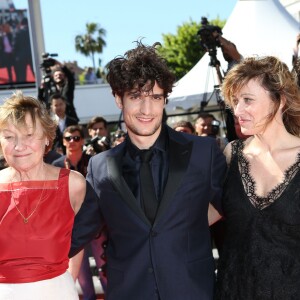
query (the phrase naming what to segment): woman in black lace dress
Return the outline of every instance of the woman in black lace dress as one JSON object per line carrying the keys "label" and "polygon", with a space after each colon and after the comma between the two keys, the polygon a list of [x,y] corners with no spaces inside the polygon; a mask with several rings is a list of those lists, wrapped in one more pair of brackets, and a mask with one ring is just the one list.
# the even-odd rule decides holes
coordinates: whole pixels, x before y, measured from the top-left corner
{"label": "woman in black lace dress", "polygon": [[226,238],[218,266],[216,299],[229,300],[259,300],[274,299],[283,300],[300,299],[300,112],[300,98],[296,79],[285,64],[274,57],[269,56],[260,58],[256,57],[246,59],[234,68],[227,74],[222,86],[222,91],[227,103],[232,109],[240,124],[242,133],[252,136],[245,140],[236,140],[229,144],[224,151],[229,167],[224,190],[224,210],[227,226]]}

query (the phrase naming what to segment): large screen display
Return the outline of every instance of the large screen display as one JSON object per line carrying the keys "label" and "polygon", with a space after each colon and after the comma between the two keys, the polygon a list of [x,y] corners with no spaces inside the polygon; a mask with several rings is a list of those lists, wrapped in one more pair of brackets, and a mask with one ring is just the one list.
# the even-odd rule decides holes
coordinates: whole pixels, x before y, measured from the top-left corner
{"label": "large screen display", "polygon": [[27,7],[17,9],[12,0],[2,1],[0,3],[0,88],[22,88],[35,86],[35,79],[32,56]]}

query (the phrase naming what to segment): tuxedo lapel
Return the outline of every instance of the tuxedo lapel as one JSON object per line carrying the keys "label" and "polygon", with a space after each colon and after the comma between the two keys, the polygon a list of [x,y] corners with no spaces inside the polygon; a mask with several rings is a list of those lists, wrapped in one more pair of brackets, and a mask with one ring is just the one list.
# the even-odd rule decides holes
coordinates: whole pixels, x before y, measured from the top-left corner
{"label": "tuxedo lapel", "polygon": [[154,225],[159,221],[163,214],[166,210],[172,199],[174,194],[179,186],[182,179],[188,166],[190,161],[190,157],[193,143],[191,142],[179,143],[170,137],[169,149],[172,149],[169,153],[170,157],[169,171],[168,178],[164,191],[162,199],[158,209],[157,215],[155,220]]}
{"label": "tuxedo lapel", "polygon": [[136,199],[123,177],[121,168],[122,164],[122,151],[120,151],[117,155],[109,156],[107,157],[108,175],[110,178],[116,189],[119,193],[120,196],[134,212],[134,213],[140,217],[140,219],[149,225],[151,225],[149,221],[146,217],[144,213],[138,203]]}
{"label": "tuxedo lapel", "polygon": [[[180,136],[176,136],[172,138],[170,134],[169,149],[173,149],[169,152],[170,158],[168,179],[165,187],[162,199],[160,203],[155,221],[153,227],[158,222],[168,207],[181,181],[190,162],[190,157],[192,149],[193,143],[187,141]],[[117,153],[107,157],[108,175],[122,199],[141,220],[150,226],[151,225],[123,177],[121,168],[124,148],[119,148]]]}

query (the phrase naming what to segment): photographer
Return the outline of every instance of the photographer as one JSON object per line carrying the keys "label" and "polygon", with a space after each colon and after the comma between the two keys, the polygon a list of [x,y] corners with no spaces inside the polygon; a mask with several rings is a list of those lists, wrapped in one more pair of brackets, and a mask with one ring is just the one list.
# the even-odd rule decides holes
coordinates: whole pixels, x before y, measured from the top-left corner
{"label": "photographer", "polygon": [[[218,68],[220,67],[220,63],[216,57],[217,53],[217,47],[221,48],[224,59],[228,62],[227,73],[232,66],[240,61],[243,57],[238,51],[236,47],[233,43],[226,39],[222,35],[222,29],[218,26],[210,25],[206,17],[202,17],[201,22],[202,25],[198,32],[200,39],[200,44],[203,49],[208,52],[211,59],[210,65]],[[222,77],[218,79],[222,82]]]}
{"label": "photographer", "polygon": [[219,136],[220,130],[220,121],[217,120],[213,114],[203,112],[198,115],[198,116],[195,122],[195,131],[196,135],[201,136],[209,136],[216,139],[216,140],[218,144],[222,150],[224,149],[227,143],[227,140]]}
{"label": "photographer", "polygon": [[[221,64],[217,58],[217,47],[220,47],[224,58],[228,64],[226,71],[223,71],[224,75],[236,64],[240,62],[244,58],[238,51],[236,47],[233,43],[222,36],[222,31],[220,27],[214,25],[210,25],[207,18],[203,17],[201,22],[202,26],[198,32],[198,34],[200,37],[200,43],[203,49],[207,51],[211,59],[209,65],[215,67],[218,75],[219,84],[221,85],[223,78],[220,71]],[[224,107],[224,101],[220,101],[221,108],[225,113],[226,122],[227,140],[230,142],[238,138],[235,131],[234,122],[234,118],[231,111]]]}
{"label": "photographer", "polygon": [[107,122],[103,117],[99,116],[96,116],[91,119],[87,125],[88,133],[91,138],[92,139],[88,140],[84,148],[87,154],[92,155],[102,152],[111,148],[110,145],[110,141],[108,137]]}
{"label": "photographer", "polygon": [[75,80],[74,75],[69,68],[53,58],[49,58],[47,53],[46,55],[43,55],[43,62],[41,66],[45,75],[43,77],[38,93],[38,99],[46,104],[49,109],[50,105],[49,98],[53,93],[58,93],[65,97],[67,101],[66,113],[70,116],[74,118],[79,121],[74,105],[74,100]]}

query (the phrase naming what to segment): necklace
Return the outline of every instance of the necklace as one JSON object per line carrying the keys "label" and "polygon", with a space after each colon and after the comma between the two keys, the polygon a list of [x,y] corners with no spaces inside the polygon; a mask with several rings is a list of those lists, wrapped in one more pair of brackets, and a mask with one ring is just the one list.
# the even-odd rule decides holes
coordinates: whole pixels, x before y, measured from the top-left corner
{"label": "necklace", "polygon": [[[19,207],[18,207],[13,194],[12,182],[10,182],[11,192],[11,198],[12,198],[16,209],[23,219],[23,221],[26,225],[27,224],[29,220],[34,214],[39,206],[44,192],[45,184],[45,180],[44,178],[42,193],[41,191],[40,197],[35,207],[31,213],[26,217],[24,215],[20,210]],[[26,196],[27,198],[27,195]]]}
{"label": "necklace", "polygon": [[11,191],[11,195],[14,202],[14,204],[18,212],[21,216],[23,218],[23,222],[26,224],[27,224],[29,220],[34,214],[39,206],[39,205],[41,201],[44,190],[44,187],[42,191],[39,199],[38,202],[32,212],[26,217],[24,215],[20,210],[17,205],[15,199],[13,195],[13,191]]}

